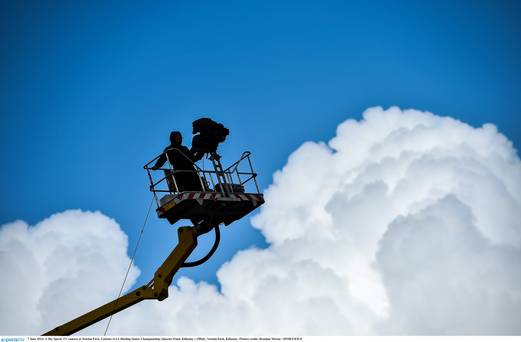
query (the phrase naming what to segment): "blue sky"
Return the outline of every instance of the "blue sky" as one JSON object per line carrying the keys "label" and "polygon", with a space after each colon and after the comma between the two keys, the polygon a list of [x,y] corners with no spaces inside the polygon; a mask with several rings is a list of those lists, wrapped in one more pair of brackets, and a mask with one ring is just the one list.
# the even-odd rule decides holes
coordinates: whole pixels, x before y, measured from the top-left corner
{"label": "blue sky", "polygon": [[[521,100],[521,3],[514,1],[451,1],[287,2],[273,1],[251,2],[166,2],[147,5],[143,2],[2,2],[0,6],[0,35],[2,39],[0,93],[1,210],[0,223],[21,219],[33,224],[53,214],[68,209],[98,210],[118,221],[134,247],[150,198],[144,164],[166,146],[170,130],[181,130],[188,143],[193,119],[208,115],[231,129],[230,137],[220,149],[226,161],[232,161],[244,150],[251,150],[262,188],[271,184],[273,172],[284,165],[289,154],[306,140],[330,140],[338,124],[348,118],[359,118],[365,108],[377,105],[428,110],[440,115],[449,115],[476,126],[492,121],[519,149]],[[237,251],[251,245],[266,246],[263,238],[245,219],[223,230],[221,247],[211,261],[198,268],[180,272],[197,280],[215,281],[215,270]],[[152,215],[135,262],[143,272],[139,282],[146,282],[177,240],[175,228]],[[200,249],[210,248],[204,242]]]}

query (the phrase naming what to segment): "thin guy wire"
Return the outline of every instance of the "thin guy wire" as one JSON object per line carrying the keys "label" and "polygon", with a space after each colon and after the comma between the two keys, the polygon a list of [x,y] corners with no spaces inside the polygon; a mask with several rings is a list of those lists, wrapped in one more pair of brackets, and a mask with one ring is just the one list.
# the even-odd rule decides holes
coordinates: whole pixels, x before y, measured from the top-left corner
{"label": "thin guy wire", "polygon": [[[132,257],[130,262],[124,279],[117,298],[115,305],[116,308],[120,297],[122,292],[129,273],[132,265],[139,245],[148,219],[149,215],[154,199],[153,197],[152,197],[144,222],[141,229],[139,237],[133,252]],[[111,314],[105,330],[103,336],[106,336],[106,334],[110,325],[112,318],[113,314],[112,316]]]}

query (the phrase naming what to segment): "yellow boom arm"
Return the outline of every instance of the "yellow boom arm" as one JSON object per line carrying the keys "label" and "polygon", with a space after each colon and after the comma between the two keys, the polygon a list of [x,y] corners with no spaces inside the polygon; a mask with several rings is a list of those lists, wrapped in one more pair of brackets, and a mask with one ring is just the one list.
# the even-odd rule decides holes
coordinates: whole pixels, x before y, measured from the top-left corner
{"label": "yellow boom arm", "polygon": [[155,272],[153,280],[146,285],[72,320],[47,332],[42,336],[59,336],[70,335],[99,321],[125,309],[146,299],[156,299],[161,301],[168,297],[168,287],[171,283],[174,275],[179,269],[190,255],[197,245],[197,236],[206,231],[200,231],[198,227],[180,227],[178,230],[179,243],[159,268]]}

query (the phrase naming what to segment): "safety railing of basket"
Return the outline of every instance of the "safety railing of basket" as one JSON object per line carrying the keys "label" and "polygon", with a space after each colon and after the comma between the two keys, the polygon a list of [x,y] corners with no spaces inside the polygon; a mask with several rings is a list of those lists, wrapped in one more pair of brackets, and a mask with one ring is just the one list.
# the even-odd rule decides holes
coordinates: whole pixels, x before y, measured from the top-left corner
{"label": "safety railing of basket", "polygon": [[[148,162],[144,167],[147,172],[150,184],[150,190],[153,194],[157,205],[160,206],[160,201],[157,194],[170,194],[174,195],[180,192],[179,187],[175,178],[175,174],[188,173],[196,173],[200,182],[200,189],[194,190],[204,192],[213,191],[222,193],[224,195],[234,191],[232,185],[238,185],[243,188],[245,192],[254,193],[260,193],[257,181],[256,179],[257,175],[254,170],[251,160],[251,152],[245,151],[238,160],[227,168],[221,171],[212,162],[213,170],[206,170],[192,162],[195,170],[174,170],[172,165],[168,159],[168,154],[166,154],[167,158],[166,167],[155,169],[151,167],[161,156],[163,152]],[[175,148],[170,148],[176,151],[189,160],[190,160],[183,152]],[[164,174],[158,177],[157,174],[162,172]],[[245,189],[248,185],[249,189]]]}

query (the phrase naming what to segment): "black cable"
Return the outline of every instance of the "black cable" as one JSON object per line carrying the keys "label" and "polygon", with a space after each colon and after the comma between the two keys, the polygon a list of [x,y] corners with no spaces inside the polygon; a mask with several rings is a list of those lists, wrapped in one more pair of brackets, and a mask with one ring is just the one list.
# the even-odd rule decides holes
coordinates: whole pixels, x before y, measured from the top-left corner
{"label": "black cable", "polygon": [[220,241],[220,232],[219,227],[217,224],[214,228],[215,232],[215,240],[213,245],[211,249],[208,253],[207,255],[200,259],[192,262],[186,262],[181,265],[181,267],[192,267],[200,265],[210,259],[217,249]]}
{"label": "black cable", "polygon": [[[127,271],[120,289],[118,296],[114,305],[114,307],[117,307],[118,302],[121,295],[128,276],[132,265],[134,261],[142,236],[149,216],[152,205],[154,201],[154,197],[153,196],[149,205],[145,219],[140,231],[139,237],[138,239],[131,258]],[[110,317],[107,323],[103,336],[106,336],[108,330],[113,316],[114,315],[110,315]]]}

